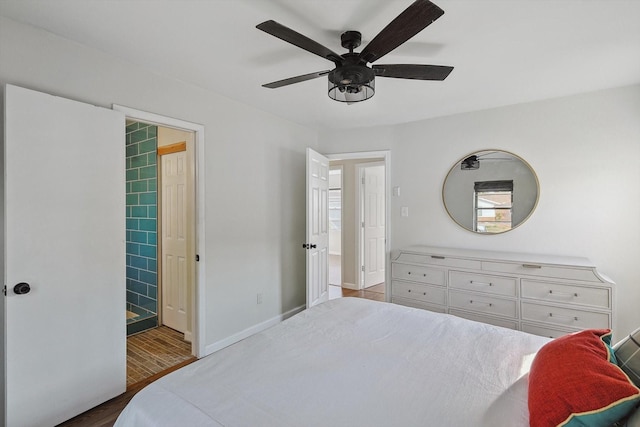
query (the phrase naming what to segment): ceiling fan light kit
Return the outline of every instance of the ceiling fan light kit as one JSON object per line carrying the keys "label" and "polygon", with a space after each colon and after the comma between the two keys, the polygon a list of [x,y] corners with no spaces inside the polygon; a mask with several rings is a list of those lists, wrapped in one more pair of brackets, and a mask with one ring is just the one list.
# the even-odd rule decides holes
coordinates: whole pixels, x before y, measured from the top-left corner
{"label": "ceiling fan light kit", "polygon": [[338,68],[331,71],[328,76],[328,94],[331,99],[342,102],[356,102],[363,101],[372,97],[375,92],[375,74],[371,68],[355,65],[346,65]]}
{"label": "ceiling fan light kit", "polygon": [[416,0],[389,24],[359,53],[353,52],[361,43],[361,34],[357,31],[346,31],[341,36],[341,45],[350,52],[341,55],[297,32],[272,20],[266,21],[256,26],[258,29],[335,63],[335,69],[310,73],[262,85],[272,89],[317,78],[328,74],[328,95],[331,99],[349,104],[370,99],[375,93],[375,76],[380,77],[440,81],[445,79],[454,68],[449,66],[408,64],[378,65],[368,66],[368,64],[376,61],[414,36],[444,14],[443,10],[428,0]]}

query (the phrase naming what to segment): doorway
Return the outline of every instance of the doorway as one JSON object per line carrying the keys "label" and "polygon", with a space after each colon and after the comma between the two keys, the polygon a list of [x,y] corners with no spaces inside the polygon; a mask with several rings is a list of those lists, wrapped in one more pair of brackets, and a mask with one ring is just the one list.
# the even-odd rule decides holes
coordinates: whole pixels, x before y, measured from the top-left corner
{"label": "doorway", "polygon": [[194,205],[194,131],[188,131],[127,119],[126,124],[126,264],[127,354],[127,382],[128,386],[192,357],[192,299],[190,295],[194,292],[195,260]]}
{"label": "doorway", "polygon": [[[329,190],[329,223],[330,227],[329,242],[329,299],[346,296],[355,296],[383,301],[388,301],[387,263],[390,231],[386,225],[389,212],[388,205],[389,151],[363,153],[348,153],[328,155],[330,161]],[[330,232],[337,228],[339,217],[339,231]],[[340,283],[334,283],[338,277]]]}
{"label": "doorway", "polygon": [[[204,168],[204,127],[198,124],[117,105],[113,105],[113,109],[125,113],[128,125],[135,122],[156,127],[156,160],[155,171],[162,182],[163,158],[171,159],[174,169],[180,168],[179,162],[176,158],[190,150],[191,163],[189,168],[182,166],[185,177],[191,184],[191,225],[182,225],[182,231],[191,228],[189,248],[185,255],[173,258],[185,258],[182,263],[178,262],[176,270],[190,264],[191,268],[191,276],[186,280],[190,285],[186,293],[177,296],[177,302],[172,304],[179,309],[186,306],[186,328],[184,332],[177,332],[164,326],[130,337],[136,340],[150,339],[157,343],[167,341],[167,334],[172,335],[173,351],[179,352],[181,358],[188,358],[189,354],[184,354],[185,347],[192,357],[199,358],[206,354],[204,313],[206,260],[205,255],[205,204],[203,203],[205,191]],[[162,201],[168,197],[163,195],[163,185],[156,181],[156,201],[155,205],[156,221],[155,242],[160,249],[156,251],[156,302],[157,324],[162,325],[166,323],[162,308],[163,301],[172,299],[162,295],[162,288],[163,262],[162,247],[168,245],[161,232],[163,219],[166,215],[162,216]],[[177,196],[181,193],[175,189],[178,184],[174,183],[172,193]],[[174,227],[177,231],[180,227],[175,223]],[[179,341],[183,341],[186,345],[179,345]],[[164,367],[166,362],[159,361]],[[145,174],[151,172],[150,168]]]}

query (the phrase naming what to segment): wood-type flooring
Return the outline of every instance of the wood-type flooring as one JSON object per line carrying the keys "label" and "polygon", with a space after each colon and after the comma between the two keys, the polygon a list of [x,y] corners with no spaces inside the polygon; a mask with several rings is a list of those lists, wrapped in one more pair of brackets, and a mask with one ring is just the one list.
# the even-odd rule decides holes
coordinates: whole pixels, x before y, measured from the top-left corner
{"label": "wood-type flooring", "polygon": [[353,290],[345,288],[341,288],[340,286],[330,285],[329,288],[329,299],[344,297],[355,297],[385,302],[385,287],[384,283],[381,283],[362,290]]}
{"label": "wood-type flooring", "polygon": [[161,326],[132,336],[127,337],[127,388],[151,376],[159,373],[177,364],[192,358],[191,353],[191,343],[184,341],[183,334],[165,326]]}

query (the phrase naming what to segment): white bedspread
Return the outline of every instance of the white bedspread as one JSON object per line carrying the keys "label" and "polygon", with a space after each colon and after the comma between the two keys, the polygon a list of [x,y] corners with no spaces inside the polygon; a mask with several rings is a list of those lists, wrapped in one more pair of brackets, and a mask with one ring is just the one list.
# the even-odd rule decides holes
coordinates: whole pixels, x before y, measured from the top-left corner
{"label": "white bedspread", "polygon": [[152,383],[136,395],[116,421],[117,427],[208,426],[272,426],[276,427],[303,426],[395,426],[528,427],[527,392],[527,371],[537,350],[549,339],[437,313],[390,304],[352,298],[344,298],[330,301],[305,311],[271,328],[215,353]]}

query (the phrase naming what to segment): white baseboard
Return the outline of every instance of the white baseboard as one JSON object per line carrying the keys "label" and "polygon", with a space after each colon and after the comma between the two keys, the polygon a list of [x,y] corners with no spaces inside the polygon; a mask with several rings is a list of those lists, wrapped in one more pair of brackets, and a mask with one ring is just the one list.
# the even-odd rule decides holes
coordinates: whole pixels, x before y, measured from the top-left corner
{"label": "white baseboard", "polygon": [[184,340],[187,342],[192,343],[192,339],[193,335],[191,331],[185,331],[184,336]]}
{"label": "white baseboard", "polygon": [[342,285],[343,288],[346,288],[352,290],[359,290],[359,289],[358,285],[351,283],[343,282]]}
{"label": "white baseboard", "polygon": [[302,311],[306,308],[306,305],[302,305],[265,321],[248,328],[236,334],[206,346],[204,356],[209,355],[228,346],[257,333],[267,329],[272,326],[273,326]]}

